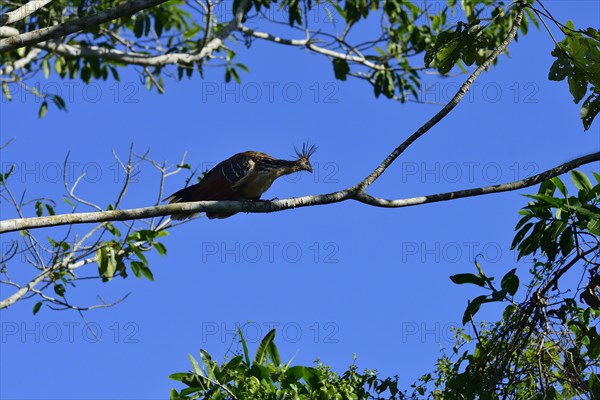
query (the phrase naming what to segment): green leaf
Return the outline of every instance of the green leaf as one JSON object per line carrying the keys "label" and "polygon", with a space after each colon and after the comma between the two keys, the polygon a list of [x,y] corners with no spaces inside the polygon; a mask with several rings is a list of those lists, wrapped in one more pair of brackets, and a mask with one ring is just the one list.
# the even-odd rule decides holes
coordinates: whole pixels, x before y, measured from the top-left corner
{"label": "green leaf", "polygon": [[286,380],[289,379],[294,381],[297,382],[304,377],[305,372],[304,371],[305,367],[303,366],[294,366],[286,370],[285,374]]}
{"label": "green leaf", "polygon": [[46,115],[47,111],[48,105],[47,101],[44,101],[41,105],[39,110],[38,113],[38,118],[42,118]]}
{"label": "green leaf", "polygon": [[212,358],[210,354],[206,351],[202,349],[201,348],[200,353],[201,357],[205,366],[206,366],[208,374],[207,373],[207,378],[213,380],[215,379],[214,373],[215,371],[216,363],[212,361]]}
{"label": "green leaf", "polygon": [[111,280],[114,276],[115,273],[117,269],[117,262],[114,248],[110,247],[106,248],[106,267],[103,276],[107,280]]}
{"label": "green leaf", "polygon": [[63,196],[62,200],[73,208],[75,207],[74,203],[72,202],[68,199],[64,197]]}
{"label": "green leaf", "polygon": [[598,219],[590,219],[590,220],[587,225],[587,228],[590,232],[591,233],[595,235],[600,235],[600,220]]}
{"label": "green leaf", "polygon": [[64,77],[66,72],[64,68],[65,66],[63,59],[59,58],[57,58],[54,64],[54,68],[56,72],[57,73],[62,77]]}
{"label": "green leaf", "polygon": [[550,179],[550,180],[563,195],[563,196],[567,197],[568,196],[568,192],[566,187],[562,181],[559,177],[554,177]]}
{"label": "green leaf", "polygon": [[36,213],[37,217],[41,217],[43,213],[43,207],[41,201],[37,201],[35,204]]}
{"label": "green leaf", "polygon": [[222,366],[221,375],[221,381],[228,381],[230,378],[230,374],[234,372],[239,365],[243,364],[243,359],[241,355],[238,355],[233,358],[227,363]]}
{"label": "green leaf", "polygon": [[153,273],[151,271],[146,265],[142,264],[141,264],[139,268],[139,270],[141,273],[143,275],[148,279],[151,281],[154,281]]}
{"label": "green leaf", "polygon": [[166,247],[161,243],[154,243],[154,247],[158,253],[161,256],[166,254],[167,252]]}
{"label": "green leaf", "polygon": [[54,215],[56,214],[54,208],[48,204],[45,205],[45,206],[47,210],[49,215]]}
{"label": "green leaf", "polygon": [[12,95],[10,91],[10,89],[7,82],[3,80],[1,84],[3,93],[7,100],[7,101],[11,101],[12,99]]}
{"label": "green leaf", "polygon": [[270,330],[262,340],[258,348],[254,359],[253,364],[261,365],[264,361],[265,357],[267,353],[267,349],[271,342],[275,336],[275,329]]}
{"label": "green leaf", "polygon": [[189,376],[189,373],[181,372],[179,373],[174,373],[168,376],[168,378],[178,381],[181,381],[188,376]]}
{"label": "green leaf", "polygon": [[559,240],[559,244],[562,256],[567,256],[571,251],[574,247],[574,241],[572,229],[571,227],[567,227],[562,233]]}
{"label": "green leaf", "polygon": [[515,274],[516,268],[514,268],[505,275],[502,279],[501,284],[501,288],[507,291],[513,297],[518,289],[519,283],[519,277]]}
{"label": "green leaf", "polygon": [[279,352],[277,347],[274,341],[272,340],[269,344],[267,350],[268,353],[275,366],[277,366],[277,367],[281,365],[281,360]]}
{"label": "green leaf", "polygon": [[59,110],[66,111],[66,103],[62,97],[57,95],[56,95],[52,97],[52,100],[55,105],[56,105]]}
{"label": "green leaf", "polygon": [[250,362],[248,349],[246,341],[239,326],[237,328],[238,334],[240,338],[240,341],[242,345],[244,356],[245,361],[248,366],[250,365]]}
{"label": "green leaf", "polygon": [[561,200],[550,195],[541,194],[537,194],[533,195],[526,194],[525,197],[528,197],[538,201],[540,203],[549,205],[556,208],[560,208],[563,204]]}
{"label": "green leaf", "polygon": [[467,307],[463,316],[462,323],[464,325],[471,320],[480,308],[481,304],[492,301],[491,299],[484,295],[481,295],[470,301]]}
{"label": "green leaf", "polygon": [[587,193],[593,189],[593,186],[591,182],[587,176],[582,172],[577,170],[573,170],[572,172],[571,170],[571,179],[575,186],[580,190],[582,190]]}
{"label": "green leaf", "polygon": [[525,236],[534,224],[532,223],[526,223],[519,231],[515,236],[511,245],[511,250],[515,249],[518,244],[522,241]]}
{"label": "green leaf", "polygon": [[576,75],[577,72],[574,73],[568,77],[568,83],[570,92],[573,97],[574,103],[579,103],[586,93],[588,84],[584,77],[579,74]]}
{"label": "green leaf", "polygon": [[194,373],[203,377],[207,377],[206,376],[204,372],[195,358],[190,354],[188,354],[188,358],[190,361],[192,365]]}
{"label": "green leaf", "polygon": [[6,173],[2,174],[0,174],[0,182],[3,183],[9,178],[14,171],[15,169],[15,164],[11,164],[10,167]]}
{"label": "green leaf", "polygon": [[590,334],[589,343],[589,345],[587,345],[588,352],[588,356],[592,359],[597,359],[600,355],[600,336],[597,334]]}
{"label": "green leaf", "polygon": [[147,259],[146,258],[141,250],[140,250],[135,246],[131,246],[131,249],[136,255],[144,265],[148,265]]}
{"label": "green leaf", "polygon": [[514,229],[515,231],[519,229],[527,222],[532,218],[535,216],[532,214],[528,214],[521,218],[517,224]]}
{"label": "green leaf", "polygon": [[33,315],[36,315],[40,309],[42,305],[42,301],[38,302],[34,305],[33,310]]}
{"label": "green leaf", "polygon": [[482,278],[478,276],[471,273],[461,273],[463,274],[458,274],[450,276],[450,279],[456,284],[462,284],[469,283],[477,285],[481,287],[485,287],[485,280]]}
{"label": "green leaf", "polygon": [[64,297],[66,290],[63,284],[57,284],[54,286],[54,290],[56,294],[62,297]]}
{"label": "green leaf", "polygon": [[138,15],[139,16],[135,17],[134,27],[133,31],[136,38],[140,38],[143,34],[144,30],[144,19],[142,16]]}
{"label": "green leaf", "polygon": [[571,61],[565,51],[561,48],[559,43],[551,53],[556,59],[550,68],[548,78],[549,80],[560,81],[564,80],[569,74],[572,68],[571,65]]}
{"label": "green leaf", "polygon": [[596,399],[600,398],[600,379],[597,374],[593,373],[591,373],[589,377],[588,383],[590,391],[591,397],[589,398]]}
{"label": "green leaf", "polygon": [[593,91],[584,102],[580,111],[580,117],[582,120],[585,130],[588,130],[596,117],[600,111],[600,93],[596,90],[600,90],[599,88],[595,88],[596,91]]}
{"label": "green leaf", "polygon": [[97,249],[96,254],[96,261],[98,265],[98,269],[100,277],[104,277],[105,272],[107,268],[107,258],[106,251],[104,247],[101,247]]}
{"label": "green leaf", "polygon": [[236,63],[235,66],[239,68],[245,72],[250,72],[249,68],[245,65],[241,63]]}
{"label": "green leaf", "polygon": [[320,382],[318,371],[314,368],[310,367],[304,367],[302,371],[303,375],[303,378],[307,383],[313,390],[317,388],[321,383]]}
{"label": "green leaf", "polygon": [[346,60],[335,58],[333,62],[334,71],[336,79],[344,81],[347,79],[347,75],[350,71],[350,68]]}

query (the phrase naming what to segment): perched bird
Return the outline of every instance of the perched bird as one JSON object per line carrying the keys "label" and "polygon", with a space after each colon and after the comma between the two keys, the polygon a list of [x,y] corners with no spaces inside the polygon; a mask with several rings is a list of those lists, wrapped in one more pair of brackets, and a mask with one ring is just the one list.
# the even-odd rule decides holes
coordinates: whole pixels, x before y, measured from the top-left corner
{"label": "perched bird", "polygon": [[[219,163],[206,174],[199,183],[180,190],[165,199],[171,203],[217,200],[258,200],[261,196],[273,183],[279,177],[303,170],[313,173],[309,159],[317,150],[316,146],[305,143],[300,151],[294,147],[298,159],[292,161],[276,159],[265,153],[250,151],[239,153]],[[205,213],[209,219],[229,217],[237,213]],[[174,214],[171,219],[182,220],[191,217],[196,214]]]}

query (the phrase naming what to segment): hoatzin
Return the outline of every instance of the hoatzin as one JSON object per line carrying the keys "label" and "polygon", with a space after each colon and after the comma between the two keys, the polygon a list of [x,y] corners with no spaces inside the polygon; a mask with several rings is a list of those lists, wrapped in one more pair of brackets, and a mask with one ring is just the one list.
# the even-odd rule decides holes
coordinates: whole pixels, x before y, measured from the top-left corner
{"label": "hoatzin", "polygon": [[[217,200],[258,200],[265,191],[272,185],[275,180],[281,176],[304,170],[312,173],[312,167],[309,160],[318,148],[314,145],[309,145],[305,143],[300,150],[294,148],[298,159],[291,161],[276,159],[265,153],[250,151],[239,153],[219,163],[206,174],[199,183],[180,190],[165,199],[171,203]],[[237,213],[205,213],[209,219],[229,217]],[[171,219],[182,220],[197,214],[174,214]]]}

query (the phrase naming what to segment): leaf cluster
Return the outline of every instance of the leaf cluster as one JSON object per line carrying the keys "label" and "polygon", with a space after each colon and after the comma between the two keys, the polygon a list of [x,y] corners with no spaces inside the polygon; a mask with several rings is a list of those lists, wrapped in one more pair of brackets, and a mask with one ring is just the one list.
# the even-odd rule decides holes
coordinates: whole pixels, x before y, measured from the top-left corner
{"label": "leaf cluster", "polygon": [[192,355],[188,356],[192,364],[192,371],[172,374],[170,378],[183,383],[188,387],[180,390],[171,389],[170,400],[197,399],[310,399],[383,399],[401,399],[407,396],[398,390],[398,377],[382,379],[378,378],[376,371],[366,370],[360,374],[355,363],[340,376],[328,367],[317,361],[316,366],[291,365],[292,360],[283,365],[275,340],[275,328],[266,334],[259,345],[253,358],[250,358],[247,344],[239,327],[237,336],[242,347],[241,354],[237,354],[231,359],[220,364],[212,359],[211,355],[204,350],[200,351],[200,363]]}
{"label": "leaf cluster", "polygon": [[[512,245],[521,259],[532,257],[531,280],[526,286],[523,300],[518,302],[515,296],[521,284],[515,267],[501,279],[500,289],[493,285],[494,278],[485,274],[476,261],[477,274],[465,273],[452,276],[452,281],[458,284],[474,284],[488,291],[488,295],[481,295],[469,302],[463,318],[463,324],[470,324],[475,335],[474,347],[468,345],[474,338],[459,331],[452,356],[444,356],[438,364],[436,391],[444,398],[540,398],[564,399],[588,395],[592,398],[600,397],[600,337],[596,327],[600,320],[600,274],[600,245],[598,223],[600,219],[600,175],[594,173],[595,185],[581,171],[573,171],[570,178],[577,191],[577,195],[569,195],[567,185],[557,177],[542,183],[537,194],[526,196],[534,200],[520,211],[522,217],[515,228],[516,232]],[[492,302],[506,303],[501,320],[489,326],[482,324],[478,330],[473,319],[481,305]]]}

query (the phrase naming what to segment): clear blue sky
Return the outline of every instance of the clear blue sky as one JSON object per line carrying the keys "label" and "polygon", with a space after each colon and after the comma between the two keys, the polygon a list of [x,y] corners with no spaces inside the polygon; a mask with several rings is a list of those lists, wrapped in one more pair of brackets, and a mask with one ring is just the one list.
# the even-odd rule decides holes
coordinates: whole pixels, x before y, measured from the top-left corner
{"label": "clear blue sky", "polygon": [[[451,327],[459,326],[467,300],[481,292],[452,284],[447,276],[472,270],[474,256],[481,253],[484,271],[498,277],[518,264],[510,247],[518,211],[528,200],[520,195],[533,189],[402,209],[379,209],[353,202],[266,214],[243,214],[224,220],[199,219],[173,230],[164,241],[169,255],[149,258],[156,282],[131,278],[106,284],[81,282],[71,296],[77,305],[95,304],[97,294],[110,302],[131,291],[129,299],[114,308],[89,312],[85,317],[99,330],[100,343],[89,336],[78,313],[43,308],[36,317],[32,315],[33,301],[24,301],[0,313],[0,398],[5,399],[164,399],[172,387],[181,388],[166,376],[190,369],[186,355],[204,348],[221,361],[232,341],[234,328],[251,320],[243,330],[254,348],[271,327],[278,327],[277,341],[283,359],[309,365],[317,357],[342,373],[356,352],[360,368],[378,369],[383,376],[398,374],[406,388],[422,374],[432,371],[442,348],[452,348]],[[277,181],[264,197],[277,198],[324,193],[351,186],[372,171],[390,151],[439,109],[439,105],[399,104],[382,98],[375,99],[369,86],[356,80],[336,81],[329,60],[298,50],[255,41],[250,49],[235,43],[238,59],[250,68],[240,87],[222,82],[222,69],[208,70],[205,80],[166,81],[166,94],[147,93],[134,71],[122,74],[122,83],[95,82],[87,88],[80,81],[40,80],[42,88],[56,87],[68,103],[68,113],[51,108],[45,119],[36,119],[39,104],[32,96],[17,91],[13,103],[0,103],[2,143],[13,136],[17,139],[2,153],[2,167],[15,162],[18,168],[13,184],[16,192],[26,188],[30,197],[60,198],[64,190],[57,174],[70,150],[74,176],[86,170],[89,178],[81,184],[81,196],[105,205],[116,196],[122,176],[116,172],[112,149],[124,158],[131,142],[139,153],[149,148],[151,158],[177,163],[185,151],[192,166],[210,166],[240,151],[257,150],[285,159],[293,154],[293,147],[308,139],[320,146],[312,162],[316,172]],[[400,198],[505,182],[528,176],[599,148],[598,122],[585,134],[565,83],[547,81],[553,43],[546,32],[535,30],[511,45],[511,58],[502,55],[499,64],[481,77],[457,109],[415,144],[368,191],[387,198]],[[573,19],[577,27],[599,26],[600,6],[596,1],[552,1],[546,3],[559,20]],[[124,204],[125,208],[152,205],[156,196],[156,174],[145,165]],[[432,79],[424,100],[441,103],[448,101],[465,76],[440,80]],[[165,192],[172,193],[184,185],[183,174],[168,180]],[[478,319],[498,319],[497,309],[483,307]],[[21,261],[11,264],[15,277],[27,273],[28,265]],[[3,202],[2,219],[13,216]],[[526,275],[527,263],[520,263],[519,274]],[[43,238],[54,233],[50,229],[37,232]],[[0,238],[4,250],[12,235]],[[599,170],[597,164],[584,167],[583,171]],[[2,299],[11,293],[2,286]]]}

